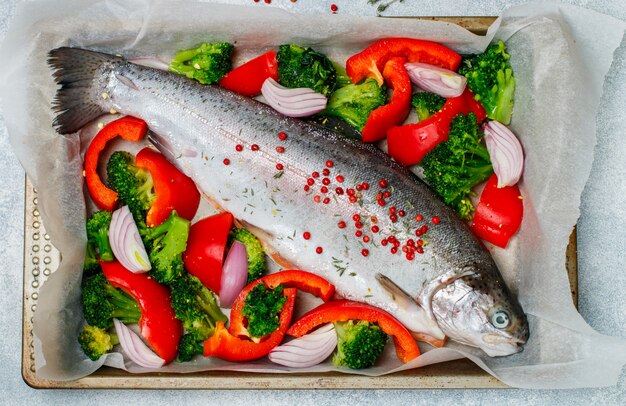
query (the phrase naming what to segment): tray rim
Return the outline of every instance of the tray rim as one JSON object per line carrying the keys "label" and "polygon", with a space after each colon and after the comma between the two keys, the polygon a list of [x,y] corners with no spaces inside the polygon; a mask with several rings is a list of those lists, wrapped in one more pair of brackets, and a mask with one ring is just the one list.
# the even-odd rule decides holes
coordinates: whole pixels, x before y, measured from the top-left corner
{"label": "tray rim", "polygon": [[[213,371],[185,374],[163,373],[134,374],[104,366],[88,376],[72,381],[53,381],[40,378],[34,373],[34,350],[32,344],[32,323],[27,281],[30,276],[27,267],[30,245],[25,232],[24,239],[24,273],[22,319],[22,378],[27,385],[35,389],[218,389],[222,390],[241,389],[287,389],[291,390],[318,389],[501,389],[510,387],[495,378],[467,359],[461,359],[377,377],[372,377],[334,372],[305,374],[292,373],[286,374],[256,373]],[[461,26],[478,35],[485,35],[489,26],[498,18],[494,16],[399,16],[390,18],[406,18],[447,22]],[[574,228],[566,254],[566,263],[574,302],[577,306],[576,232]],[[25,180],[25,193],[24,218],[26,231],[29,218],[32,214],[29,210],[35,192],[30,181],[26,175]]]}

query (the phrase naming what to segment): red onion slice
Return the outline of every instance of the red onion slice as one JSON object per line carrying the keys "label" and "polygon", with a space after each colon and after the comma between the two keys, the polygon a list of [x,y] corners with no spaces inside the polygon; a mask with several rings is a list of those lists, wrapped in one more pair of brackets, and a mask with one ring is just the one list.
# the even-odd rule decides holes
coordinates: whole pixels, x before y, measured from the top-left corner
{"label": "red onion slice", "polygon": [[318,364],[325,360],[334,350],[337,345],[337,339],[333,323],[328,323],[313,332],[274,348],[267,357],[273,362],[284,366],[296,368],[301,368],[313,366]]}
{"label": "red onion slice", "polygon": [[121,347],[125,355],[134,362],[139,365],[146,368],[159,368],[165,365],[165,360],[157,356],[143,341],[138,335],[117,319],[113,319],[115,330],[118,336]]}
{"label": "red onion slice", "polygon": [[523,171],[524,158],[522,146],[513,132],[508,127],[497,121],[489,121],[483,127],[485,141],[493,167],[498,179],[498,188],[515,185],[519,180]]}
{"label": "red onion slice", "polygon": [[246,285],[248,274],[248,258],[246,249],[244,244],[238,241],[234,241],[227,254],[223,267],[221,278],[221,286],[219,294],[221,307],[230,307],[240,292]]}
{"label": "red onion slice", "polygon": [[315,114],[325,109],[327,104],[327,98],[323,95],[307,88],[301,88],[291,89],[280,85],[273,78],[267,78],[263,84],[261,90],[264,97],[270,106],[280,113],[290,117],[303,117]]}
{"label": "red onion slice", "polygon": [[149,258],[142,241],[137,227],[128,206],[124,206],[113,212],[109,230],[109,241],[114,255],[123,266],[133,273],[144,273],[151,269]]}
{"label": "red onion slice", "polygon": [[414,62],[412,63],[406,63],[405,67],[412,83],[424,90],[430,92],[435,93],[443,97],[447,98],[460,96],[464,91],[466,84],[466,78],[452,71],[428,64]]}

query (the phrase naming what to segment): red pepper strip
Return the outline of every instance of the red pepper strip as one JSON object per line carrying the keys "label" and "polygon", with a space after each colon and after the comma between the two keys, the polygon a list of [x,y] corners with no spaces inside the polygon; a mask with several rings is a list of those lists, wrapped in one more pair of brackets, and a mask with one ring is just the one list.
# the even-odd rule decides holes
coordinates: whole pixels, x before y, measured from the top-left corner
{"label": "red pepper strip", "polygon": [[214,335],[204,342],[204,356],[215,356],[224,360],[236,362],[249,361],[261,358],[265,356],[282,341],[291,321],[295,302],[296,293],[296,289],[292,288],[287,288],[282,291],[287,298],[279,317],[279,328],[271,334],[264,340],[258,343],[231,334],[224,326],[223,322],[218,322],[216,328]]}
{"label": "red pepper strip", "polygon": [[100,262],[105,277],[112,286],[122,289],[136,300],[141,310],[141,318],[139,323],[142,335],[158,355],[168,363],[174,360],[177,354],[178,343],[183,333],[182,323],[176,319],[171,304],[171,297],[169,289],[153,280],[146,273],[136,274],[129,271],[116,261],[110,262]]}
{"label": "red pepper strip", "polygon": [[275,50],[272,50],[253,59],[229,72],[219,81],[219,85],[227,89],[248,97],[252,97],[261,93],[261,88],[265,80],[270,77],[278,81],[278,67]]}
{"label": "red pepper strip", "polygon": [[387,133],[388,143],[388,152],[395,160],[404,165],[413,165],[420,162],[424,156],[442,142],[447,141],[449,129],[453,118],[459,113],[468,114],[472,112],[476,115],[478,124],[486,118],[486,112],[480,103],[475,100],[470,90],[466,89],[461,96],[447,99],[441,110],[429,118],[414,124],[408,124],[391,128]]}
{"label": "red pepper strip", "polygon": [[180,217],[190,220],[195,216],[200,202],[200,195],[194,182],[188,177],[181,172],[160,153],[150,148],[144,148],[136,155],[136,167],[148,170],[151,174],[154,185],[155,199],[147,214],[146,223],[149,227],[154,227],[159,225],[167,219],[174,209]]}
{"label": "red pepper strip", "polygon": [[84,167],[87,186],[90,195],[95,204],[101,209],[110,211],[114,210],[117,204],[117,193],[105,185],[100,178],[97,172],[98,162],[100,154],[104,149],[108,141],[118,136],[129,141],[136,142],[142,139],[146,134],[148,129],[147,125],[143,120],[130,116],[126,116],[117,120],[111,122],[102,128],[92,140],[85,154]]}
{"label": "red pepper strip", "polygon": [[523,202],[521,193],[517,185],[497,188],[498,181],[495,172],[488,180],[483,190],[473,218],[471,228],[478,237],[502,248],[506,247],[510,239],[518,230],[521,224],[523,216]]}
{"label": "red pepper strip", "polygon": [[363,320],[368,322],[377,323],[385,333],[393,336],[397,356],[402,362],[406,363],[420,355],[420,350],[410,333],[401,323],[388,313],[380,309],[364,303],[346,300],[339,300],[325,303],[310,311],[303,316],[290,327],[287,334],[297,338],[306,334],[320,325],[332,322],[343,322],[351,320]]}
{"label": "red pepper strip", "polygon": [[383,73],[385,81],[393,90],[391,101],[387,104],[379,107],[371,112],[362,131],[362,140],[365,142],[374,142],[384,138],[390,128],[403,122],[409,114],[411,106],[411,81],[405,68],[403,58],[391,58],[386,64]]}
{"label": "red pepper strip", "polygon": [[240,293],[234,302],[231,309],[229,330],[232,335],[239,336],[248,336],[248,332],[244,324],[244,317],[242,313],[246,298],[249,292],[259,283],[263,283],[272,290],[281,284],[288,288],[295,288],[314,295],[327,302],[333,297],[335,291],[335,287],[325,279],[317,275],[305,271],[297,270],[285,270],[261,278],[247,285]]}
{"label": "red pepper strip", "polygon": [[233,225],[234,220],[232,214],[226,212],[205,218],[191,225],[186,250],[183,255],[183,260],[185,267],[189,273],[197,277],[206,287],[214,292],[220,292],[221,284],[222,267],[229,233]]}
{"label": "red pepper strip", "polygon": [[383,75],[379,72],[386,64],[389,59],[393,57],[400,57],[404,58],[409,62],[419,62],[439,66],[456,72],[461,61],[461,56],[447,47],[434,42],[416,39],[406,38],[388,38],[376,42],[359,53],[354,55],[347,60],[346,67],[346,71],[353,83],[357,83],[368,77],[372,77],[376,79],[381,87],[383,83]]}

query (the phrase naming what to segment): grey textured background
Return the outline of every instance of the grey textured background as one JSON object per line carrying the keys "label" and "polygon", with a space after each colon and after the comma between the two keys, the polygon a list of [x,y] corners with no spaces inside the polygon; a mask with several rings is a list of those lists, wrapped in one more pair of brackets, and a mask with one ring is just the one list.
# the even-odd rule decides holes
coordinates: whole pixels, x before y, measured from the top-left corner
{"label": "grey textured background", "polygon": [[[626,397],[626,373],[622,374],[617,387],[563,391],[497,390],[343,391],[105,391],[33,390],[24,383],[21,376],[21,325],[23,246],[24,171],[11,151],[3,118],[0,110],[0,218],[2,226],[0,234],[0,403],[13,404],[112,404],[126,402],[133,404],[227,404],[231,402],[262,405],[291,404],[311,405],[334,404],[476,404],[509,402],[515,404],[624,404]],[[626,243],[626,130],[626,39],[616,53],[616,59],[607,79],[600,113],[597,119],[600,138],[595,152],[596,158],[590,179],[583,196],[582,213],[579,223],[579,256],[580,310],[586,321],[599,332],[626,337],[626,255],[624,251]],[[406,0],[392,4],[384,15],[498,15],[509,6],[526,3],[522,0]],[[368,4],[368,0],[298,0],[295,4],[288,0],[273,0],[271,5],[298,11],[330,13],[330,4],[338,4],[339,13],[376,15],[376,7]],[[578,5],[626,20],[626,0],[568,0],[564,3]],[[17,5],[24,0],[0,0],[0,41],[4,40],[8,25]],[[251,0],[221,1],[240,4],[256,4]],[[269,7],[262,1],[255,6]]]}

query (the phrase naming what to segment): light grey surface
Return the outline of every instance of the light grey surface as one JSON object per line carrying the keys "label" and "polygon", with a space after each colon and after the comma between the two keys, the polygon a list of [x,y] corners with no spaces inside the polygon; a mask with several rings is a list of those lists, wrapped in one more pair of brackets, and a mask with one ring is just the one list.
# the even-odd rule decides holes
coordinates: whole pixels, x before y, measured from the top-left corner
{"label": "light grey surface", "polygon": [[[0,217],[4,226],[0,244],[2,272],[0,279],[0,318],[3,331],[0,335],[0,402],[34,404],[46,401],[54,403],[95,403],[129,401],[133,403],[168,403],[211,404],[231,401],[262,404],[343,404],[356,403],[415,404],[435,402],[439,404],[486,403],[501,400],[529,403],[583,403],[620,404],[626,396],[626,375],[623,374],[617,387],[593,390],[551,391],[500,390],[448,391],[221,391],[182,392],[130,391],[36,391],[23,384],[20,373],[24,177],[23,171],[10,150],[3,120],[0,113]],[[623,249],[626,242],[626,162],[626,129],[626,81],[623,75],[626,63],[626,42],[622,42],[612,71],[606,84],[606,91],[598,121],[600,135],[593,172],[583,198],[582,214],[579,226],[580,301],[581,313],[594,328],[603,333],[626,336],[626,299],[623,293],[626,282],[626,256]],[[523,1],[471,0],[406,0],[389,6],[385,15],[497,15],[509,5],[523,4]],[[376,8],[364,0],[339,1],[301,0],[293,4],[288,0],[274,0],[272,5],[282,5],[289,9],[330,13],[330,3],[338,4],[340,13],[376,14]],[[626,20],[626,2],[622,0],[571,0],[566,2],[579,5]],[[4,39],[8,22],[19,0],[0,0],[0,41]],[[230,3],[254,4],[253,0],[235,0]],[[614,72],[621,70],[623,76],[617,77]],[[269,7],[261,1],[257,7]]]}

